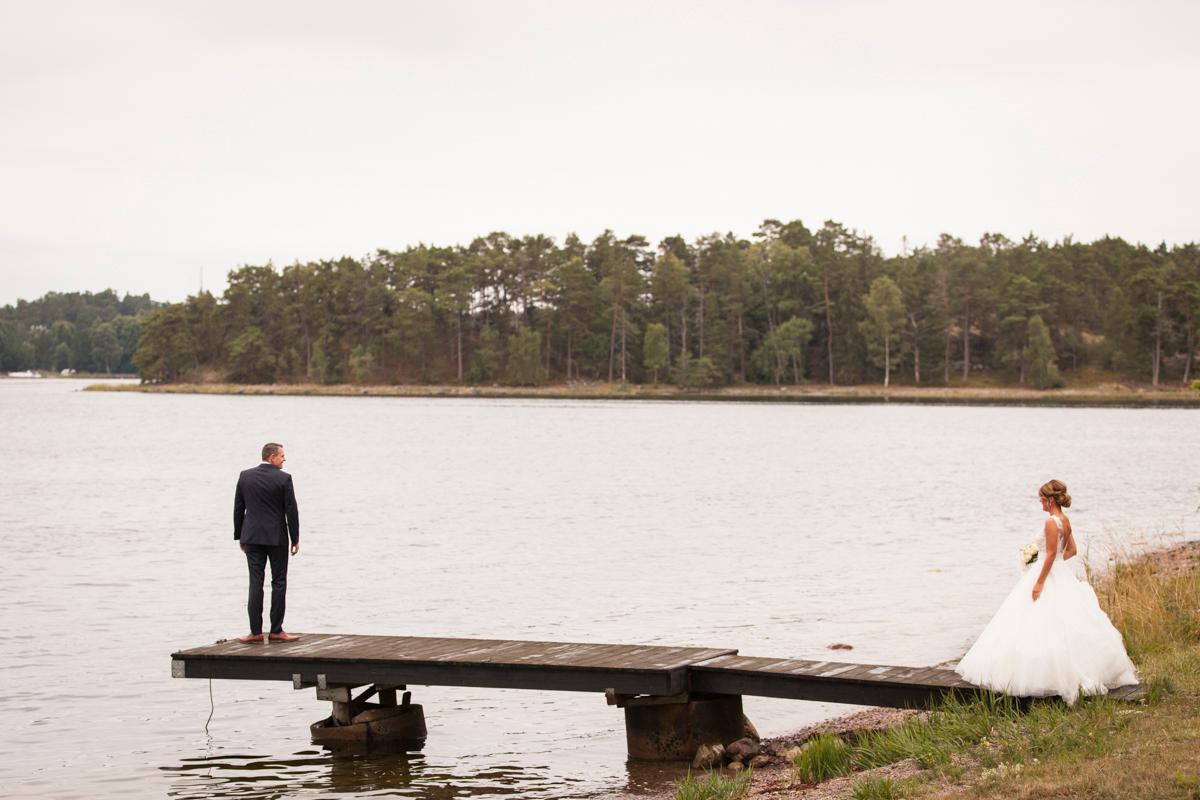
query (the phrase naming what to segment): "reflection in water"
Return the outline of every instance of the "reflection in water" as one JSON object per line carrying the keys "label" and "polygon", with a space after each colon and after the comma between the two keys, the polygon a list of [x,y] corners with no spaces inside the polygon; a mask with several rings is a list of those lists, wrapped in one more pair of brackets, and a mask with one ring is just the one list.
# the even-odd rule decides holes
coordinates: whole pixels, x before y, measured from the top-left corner
{"label": "reflection in water", "polygon": [[[169,796],[176,798],[281,798],[307,794],[338,793],[364,796],[398,796],[443,800],[447,798],[487,796],[556,797],[600,797],[612,792],[570,791],[570,783],[543,766],[500,764],[472,773],[446,763],[432,763],[418,753],[352,753],[311,751],[300,751],[291,758],[280,759],[234,753],[183,759],[177,765],[160,768],[170,779]],[[642,772],[638,784],[645,787],[675,778],[678,767],[651,766]]]}

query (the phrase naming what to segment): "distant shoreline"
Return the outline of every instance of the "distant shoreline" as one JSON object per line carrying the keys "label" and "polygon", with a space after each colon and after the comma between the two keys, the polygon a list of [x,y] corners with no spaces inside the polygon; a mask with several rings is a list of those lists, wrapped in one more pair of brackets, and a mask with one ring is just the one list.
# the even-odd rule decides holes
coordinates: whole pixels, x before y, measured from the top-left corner
{"label": "distant shoreline", "polygon": [[281,384],[255,385],[182,383],[178,384],[91,384],[84,391],[267,396],[294,396],[523,399],[797,403],[804,404],[903,404],[930,405],[1169,408],[1200,408],[1200,392],[1182,387],[1158,390],[1110,385],[1084,389],[1039,390],[997,387],[929,387],[833,386],[818,384],[795,386],[739,386],[688,392],[669,385],[611,385],[604,383],[578,383],[531,387],[436,385],[353,385]]}

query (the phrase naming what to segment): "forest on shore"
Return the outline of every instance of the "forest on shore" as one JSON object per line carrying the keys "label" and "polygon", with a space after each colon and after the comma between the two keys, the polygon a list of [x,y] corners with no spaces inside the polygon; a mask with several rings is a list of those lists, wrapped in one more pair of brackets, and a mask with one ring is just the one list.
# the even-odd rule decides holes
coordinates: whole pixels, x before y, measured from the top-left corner
{"label": "forest on shore", "polygon": [[163,305],[152,301],[148,294],[118,296],[112,289],[99,292],[51,292],[38,299],[0,307],[0,371],[42,370],[59,372],[65,370],[96,373],[132,373],[137,370],[133,360],[142,338],[142,320],[148,312]]}
{"label": "forest on shore", "polygon": [[[766,220],[749,238],[717,233],[690,241],[674,235],[653,246],[642,236],[619,237],[608,230],[589,243],[571,234],[560,243],[547,236],[492,233],[463,246],[421,245],[354,258],[297,263],[279,270],[270,264],[234,269],[222,297],[206,292],[158,308],[142,297],[141,337],[131,362],[146,382],[227,381],[238,383],[444,383],[528,385],[580,380],[706,387],[741,383],[790,384],[806,382],[944,385],[984,373],[1015,385],[1053,388],[1085,366],[1155,385],[1193,380],[1200,297],[1200,248],[1195,244],[1151,247],[1108,237],[1089,243],[985,235],[974,245],[944,234],[935,245],[884,258],[872,238],[831,221],[812,231],[799,221]],[[37,358],[53,353],[55,368],[72,352],[68,331],[41,321],[35,332]],[[22,334],[8,306],[0,312],[3,338]],[[107,362],[92,344],[91,366]]]}

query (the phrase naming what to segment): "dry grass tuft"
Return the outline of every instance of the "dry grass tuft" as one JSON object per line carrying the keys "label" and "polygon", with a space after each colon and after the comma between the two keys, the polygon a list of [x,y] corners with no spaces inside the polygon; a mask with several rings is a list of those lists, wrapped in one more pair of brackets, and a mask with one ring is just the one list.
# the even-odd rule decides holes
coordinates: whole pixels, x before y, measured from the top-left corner
{"label": "dry grass tuft", "polygon": [[1119,562],[1110,572],[1098,578],[1095,585],[1098,598],[1115,625],[1122,633],[1130,656],[1137,662],[1154,655],[1171,651],[1181,644],[1200,640],[1200,563],[1193,563],[1191,569],[1173,574],[1152,557]]}

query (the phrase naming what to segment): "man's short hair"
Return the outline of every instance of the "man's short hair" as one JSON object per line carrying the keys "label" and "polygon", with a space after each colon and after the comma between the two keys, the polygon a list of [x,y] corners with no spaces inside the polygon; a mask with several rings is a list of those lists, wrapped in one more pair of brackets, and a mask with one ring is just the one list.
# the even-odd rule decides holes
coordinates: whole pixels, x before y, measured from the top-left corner
{"label": "man's short hair", "polygon": [[264,445],[262,449],[262,461],[267,461],[274,455],[283,449],[283,445],[278,443],[271,442]]}

